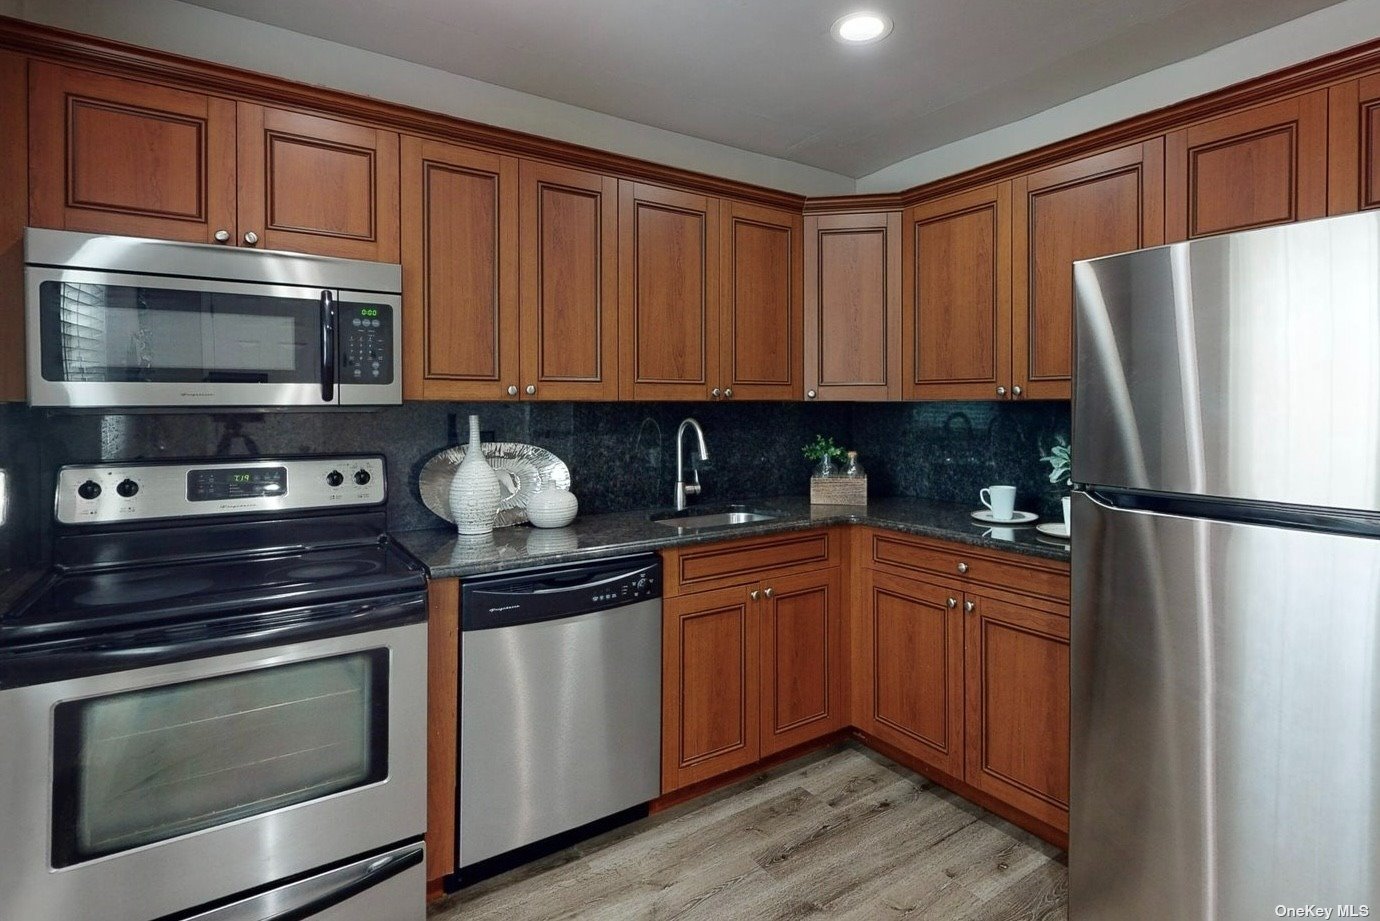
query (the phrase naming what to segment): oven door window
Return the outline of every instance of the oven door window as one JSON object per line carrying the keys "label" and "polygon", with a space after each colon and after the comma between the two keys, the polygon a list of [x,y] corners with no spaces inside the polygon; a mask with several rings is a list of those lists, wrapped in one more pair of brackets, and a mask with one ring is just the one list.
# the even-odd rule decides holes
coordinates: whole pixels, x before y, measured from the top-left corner
{"label": "oven door window", "polygon": [[67,382],[245,383],[316,383],[321,377],[321,302],[315,295],[291,296],[187,290],[170,287],[67,281],[43,281],[39,286],[42,373],[45,380]]}
{"label": "oven door window", "polygon": [[225,824],[382,780],[387,776],[388,651],[382,649],[61,703],[55,708],[53,818],[53,866],[57,868]]}

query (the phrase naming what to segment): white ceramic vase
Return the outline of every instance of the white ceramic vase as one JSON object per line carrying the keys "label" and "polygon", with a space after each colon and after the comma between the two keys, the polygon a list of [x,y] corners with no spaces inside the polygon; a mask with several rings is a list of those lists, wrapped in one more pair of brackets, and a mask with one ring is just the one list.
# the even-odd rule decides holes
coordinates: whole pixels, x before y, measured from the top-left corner
{"label": "white ceramic vase", "polygon": [[470,437],[465,456],[452,481],[449,496],[451,512],[457,532],[462,535],[481,535],[493,532],[501,492],[498,477],[483,454],[480,441],[478,415],[469,415]]}
{"label": "white ceramic vase", "polygon": [[548,486],[541,489],[529,499],[526,508],[528,519],[533,526],[540,528],[561,528],[573,521],[578,511],[578,499],[567,490],[553,486]]}

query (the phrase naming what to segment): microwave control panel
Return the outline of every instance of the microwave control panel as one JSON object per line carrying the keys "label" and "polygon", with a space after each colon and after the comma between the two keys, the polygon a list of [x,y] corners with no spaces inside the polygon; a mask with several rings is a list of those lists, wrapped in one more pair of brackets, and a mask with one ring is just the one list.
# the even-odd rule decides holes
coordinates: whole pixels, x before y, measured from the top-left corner
{"label": "microwave control panel", "polygon": [[394,357],[396,344],[393,340],[394,320],[392,306],[380,304],[342,303],[338,310],[338,336],[341,372],[339,384],[392,384],[394,377]]}

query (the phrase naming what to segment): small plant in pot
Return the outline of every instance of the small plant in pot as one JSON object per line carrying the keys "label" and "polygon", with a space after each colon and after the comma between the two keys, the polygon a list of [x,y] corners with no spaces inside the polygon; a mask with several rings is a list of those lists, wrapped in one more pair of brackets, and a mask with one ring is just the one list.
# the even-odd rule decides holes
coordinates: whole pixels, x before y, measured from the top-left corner
{"label": "small plant in pot", "polygon": [[827,438],[822,435],[816,435],[815,439],[804,446],[801,453],[808,459],[815,462],[815,466],[812,472],[812,476],[819,477],[828,477],[836,474],[835,461],[840,460],[846,455],[844,449],[838,446],[831,437]]}
{"label": "small plant in pot", "polygon": [[1064,522],[1067,527],[1070,523],[1070,498],[1067,492],[1071,486],[1072,449],[1068,439],[1062,435],[1056,435],[1054,445],[1046,455],[1042,455],[1040,460],[1050,465],[1049,482],[1057,487],[1063,487],[1063,494],[1061,500]]}

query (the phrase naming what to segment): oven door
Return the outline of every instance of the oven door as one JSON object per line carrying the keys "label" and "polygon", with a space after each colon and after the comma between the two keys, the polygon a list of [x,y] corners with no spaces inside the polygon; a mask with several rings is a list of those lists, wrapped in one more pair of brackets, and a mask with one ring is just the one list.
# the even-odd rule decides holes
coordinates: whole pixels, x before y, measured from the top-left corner
{"label": "oven door", "polygon": [[339,292],[314,288],[29,266],[25,273],[29,399],[35,406],[98,407],[330,406],[337,403],[335,329],[331,322]]}
{"label": "oven door", "polygon": [[421,836],[425,827],[425,623],[376,630],[0,690],[0,886],[0,921],[67,921],[85,917],[108,921],[145,921],[257,890]]}

